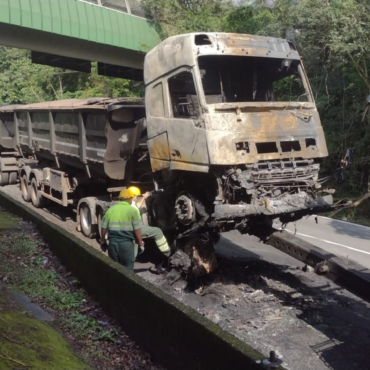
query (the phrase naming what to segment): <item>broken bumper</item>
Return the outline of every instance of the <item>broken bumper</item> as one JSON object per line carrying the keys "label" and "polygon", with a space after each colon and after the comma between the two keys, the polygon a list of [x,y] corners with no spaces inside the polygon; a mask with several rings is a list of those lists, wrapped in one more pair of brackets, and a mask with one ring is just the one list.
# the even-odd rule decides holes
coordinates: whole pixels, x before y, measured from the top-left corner
{"label": "broken bumper", "polygon": [[277,217],[284,214],[298,212],[306,214],[311,214],[328,211],[332,208],[333,203],[333,199],[332,195],[328,195],[314,199],[310,197],[305,193],[300,193],[277,199],[264,198],[258,205],[242,204],[228,204],[216,205],[213,217],[216,220],[229,219],[238,219],[254,215],[263,215]]}

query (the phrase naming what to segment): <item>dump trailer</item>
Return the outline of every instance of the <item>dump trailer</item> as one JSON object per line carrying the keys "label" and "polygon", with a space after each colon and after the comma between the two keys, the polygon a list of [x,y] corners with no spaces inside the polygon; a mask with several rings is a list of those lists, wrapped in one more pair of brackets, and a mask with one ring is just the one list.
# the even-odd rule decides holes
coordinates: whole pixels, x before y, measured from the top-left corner
{"label": "dump trailer", "polygon": [[287,40],[268,37],[221,33],[193,33],[168,38],[147,54],[144,61],[145,101],[138,99],[105,99],[67,100],[19,106],[0,107],[1,153],[1,184],[14,183],[19,175],[23,198],[40,208],[47,200],[74,207],[77,213],[77,227],[88,237],[95,237],[99,231],[99,223],[104,213],[115,201],[119,190],[126,186],[138,185],[144,190],[152,190],[152,195],[146,204],[148,224],[158,226],[194,261],[208,272],[214,268],[213,245],[221,232],[236,229],[243,233],[261,235],[261,230],[270,230],[273,219],[278,218],[284,223],[297,220],[305,215],[328,211],[333,203],[332,195],[326,193],[319,178],[320,163],[328,154],[323,131],[310,86],[299,55],[294,45]]}
{"label": "dump trailer", "polygon": [[0,106],[0,129],[2,134],[0,144],[6,151],[2,151],[0,160],[2,185],[15,182],[19,178],[22,195],[25,201],[30,202],[36,207],[43,207],[48,200],[66,206],[73,206],[77,211],[77,219],[78,227],[86,237],[93,238],[97,236],[99,221],[128,180],[135,182],[147,175],[151,176],[150,168],[137,164],[133,167],[133,161],[140,158],[147,152],[146,137],[145,107],[142,99],[110,99],[98,98],[81,100],[74,99],[17,106]]}

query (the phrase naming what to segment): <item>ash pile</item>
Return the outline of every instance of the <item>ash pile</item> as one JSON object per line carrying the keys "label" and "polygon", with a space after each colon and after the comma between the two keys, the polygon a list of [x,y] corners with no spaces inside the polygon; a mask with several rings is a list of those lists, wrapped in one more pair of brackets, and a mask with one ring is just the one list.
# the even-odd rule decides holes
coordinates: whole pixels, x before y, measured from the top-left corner
{"label": "ash pile", "polygon": [[201,314],[268,357],[270,352],[274,351],[277,358],[282,359],[285,369],[316,370],[332,369],[339,370],[361,370],[370,369],[368,353],[370,353],[370,305],[326,279],[311,272],[305,272],[301,269],[276,265],[260,260],[236,260],[221,258],[218,267],[212,274],[188,280],[186,274],[180,273],[177,268],[160,275],[155,275],[147,271],[139,273],[141,276],[185,304],[191,307]]}

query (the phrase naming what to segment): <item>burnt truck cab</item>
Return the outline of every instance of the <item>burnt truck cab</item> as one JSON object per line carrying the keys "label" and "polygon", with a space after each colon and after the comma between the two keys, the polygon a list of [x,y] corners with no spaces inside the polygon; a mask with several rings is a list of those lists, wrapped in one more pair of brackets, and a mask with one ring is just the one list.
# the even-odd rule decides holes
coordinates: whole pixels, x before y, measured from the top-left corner
{"label": "burnt truck cab", "polygon": [[[212,219],[227,222],[238,219],[247,219],[254,215],[264,215],[294,220],[299,215],[318,212],[329,208],[332,203],[331,195],[321,196],[319,173],[321,160],[328,155],[325,138],[310,86],[299,55],[293,43],[283,39],[230,33],[194,33],[171,37],[160,44],[146,55],[144,69],[146,96],[148,147],[153,172],[166,173],[166,178],[190,176],[193,192],[204,193],[194,197],[203,199],[205,208],[211,208]],[[193,216],[189,209],[193,206],[182,198],[181,203],[176,202],[176,214],[186,223]],[[197,190],[193,189],[196,181],[200,182]]]}

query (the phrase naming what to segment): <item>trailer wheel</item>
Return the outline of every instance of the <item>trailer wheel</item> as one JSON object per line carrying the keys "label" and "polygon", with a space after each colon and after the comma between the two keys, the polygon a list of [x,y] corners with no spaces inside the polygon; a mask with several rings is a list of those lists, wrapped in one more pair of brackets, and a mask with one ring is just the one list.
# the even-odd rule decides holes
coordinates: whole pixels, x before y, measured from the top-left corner
{"label": "trailer wheel", "polygon": [[32,178],[30,187],[31,197],[32,204],[37,208],[41,208],[44,206],[44,202],[45,198],[41,195],[38,187],[36,178]]}
{"label": "trailer wheel", "polygon": [[97,227],[98,226],[93,224],[92,219],[93,221],[93,216],[91,213],[90,207],[85,203],[81,205],[79,215],[80,213],[80,218],[81,230],[84,236],[88,238],[92,239],[96,238],[97,233],[96,231]]}
{"label": "trailer wheel", "polygon": [[21,178],[20,179],[20,185],[22,194],[22,198],[27,202],[30,202],[31,200],[31,191],[30,187],[28,183],[28,179],[26,174],[23,174]]}
{"label": "trailer wheel", "polygon": [[7,172],[0,172],[0,186],[5,186],[9,184],[9,173]]}

